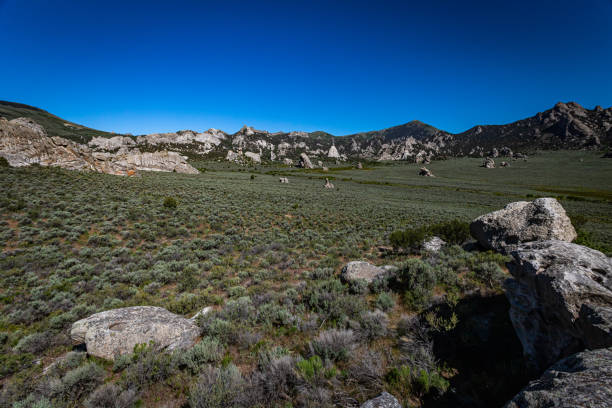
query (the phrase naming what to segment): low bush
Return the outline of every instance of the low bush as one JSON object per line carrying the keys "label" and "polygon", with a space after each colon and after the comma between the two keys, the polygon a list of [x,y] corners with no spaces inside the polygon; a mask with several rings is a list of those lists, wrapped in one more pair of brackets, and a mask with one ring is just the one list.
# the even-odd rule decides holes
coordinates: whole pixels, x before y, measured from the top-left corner
{"label": "low bush", "polygon": [[386,312],[387,311],[391,310],[395,305],[395,301],[391,294],[387,293],[388,292],[384,292],[382,293],[381,293],[376,297],[375,306],[381,310]]}
{"label": "low bush", "polygon": [[314,339],[310,343],[310,350],[313,355],[317,355],[325,359],[336,361],[345,360],[348,356],[349,352],[354,348],[357,342],[357,338],[355,334],[352,330],[343,330],[331,329],[323,331]]}
{"label": "low bush", "polygon": [[182,351],[177,354],[178,356],[179,366],[184,367],[194,374],[198,373],[206,364],[217,362],[223,358],[224,352],[224,348],[216,338],[205,337],[193,347],[186,351]]}
{"label": "low bush", "polygon": [[173,209],[177,208],[178,204],[178,201],[173,197],[168,196],[170,197],[165,197],[163,202],[163,206],[168,209]]}
{"label": "low bush", "polygon": [[79,400],[87,394],[92,389],[101,384],[105,374],[104,369],[95,363],[88,363],[84,365],[69,371],[65,374],[61,381],[62,394],[65,400],[71,401],[75,401]]}
{"label": "low bush", "polygon": [[407,306],[415,310],[419,310],[426,306],[430,302],[436,281],[433,269],[429,264],[419,259],[409,259],[400,268],[396,275],[396,283],[404,292],[404,300]]}
{"label": "low bush", "polygon": [[137,397],[137,392],[131,389],[123,390],[117,385],[111,383],[102,385],[95,390],[85,401],[84,404],[85,408],[131,408],[136,401]]}
{"label": "low bush", "polygon": [[387,333],[388,319],[386,314],[378,309],[374,311],[367,311],[361,314],[359,321],[360,328],[359,329],[359,334],[361,338],[370,341],[380,337],[384,337]]}
{"label": "low bush", "polygon": [[242,398],[244,398],[243,391],[245,385],[245,381],[236,365],[231,364],[223,368],[215,368],[208,365],[199,377],[195,385],[191,388],[188,400],[190,408],[226,408],[239,407]]}

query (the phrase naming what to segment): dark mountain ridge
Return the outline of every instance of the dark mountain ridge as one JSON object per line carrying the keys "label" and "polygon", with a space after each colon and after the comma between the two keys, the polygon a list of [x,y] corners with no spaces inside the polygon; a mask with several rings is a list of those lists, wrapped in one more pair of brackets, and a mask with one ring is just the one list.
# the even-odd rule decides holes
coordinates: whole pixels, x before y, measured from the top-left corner
{"label": "dark mountain ridge", "polygon": [[136,136],[99,131],[67,121],[41,109],[18,103],[0,101],[0,115],[10,120],[19,117],[27,117],[42,125],[50,136],[57,136],[83,144],[104,138],[113,138],[112,148],[117,148],[131,140],[147,151],[163,149],[175,150],[193,157],[230,157],[229,152],[236,153],[238,158],[246,152],[257,155],[263,160],[277,160],[285,158],[296,158],[302,153],[325,159],[347,160],[353,158],[380,160],[412,160],[448,156],[484,156],[495,150],[529,152],[540,149],[546,150],[569,149],[605,149],[612,144],[612,107],[605,109],[598,106],[590,111],[574,102],[565,103],[559,102],[553,108],[524,119],[502,125],[477,125],[462,133],[454,134],[415,120],[404,124],[384,129],[341,136],[335,136],[322,131],[310,132],[280,132],[272,133],[245,126],[233,135],[213,128],[201,133],[189,130],[168,133]]}

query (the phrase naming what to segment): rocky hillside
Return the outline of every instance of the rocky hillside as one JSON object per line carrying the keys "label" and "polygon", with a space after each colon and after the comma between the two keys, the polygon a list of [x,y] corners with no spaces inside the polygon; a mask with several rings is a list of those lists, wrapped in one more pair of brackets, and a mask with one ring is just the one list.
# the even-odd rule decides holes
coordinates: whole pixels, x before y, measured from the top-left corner
{"label": "rocky hillside", "polygon": [[49,137],[58,137],[81,144],[98,153],[174,151],[191,158],[225,159],[238,162],[283,161],[287,164],[295,164],[302,153],[306,153],[311,159],[344,161],[348,159],[425,161],[434,158],[453,156],[508,156],[515,152],[528,152],[538,149],[604,149],[612,144],[612,108],[604,109],[599,106],[592,110],[588,110],[575,103],[558,103],[551,109],[526,119],[504,125],[480,125],[458,134],[453,134],[416,121],[386,129],[343,136],[336,136],[323,132],[278,132],[274,133],[245,126],[232,135],[217,129],[209,129],[203,132],[184,130],[172,133],[164,133],[134,136],[99,131],[66,121],[43,110],[25,105],[8,102],[0,102],[0,115],[10,120],[22,117],[29,118],[44,128]]}

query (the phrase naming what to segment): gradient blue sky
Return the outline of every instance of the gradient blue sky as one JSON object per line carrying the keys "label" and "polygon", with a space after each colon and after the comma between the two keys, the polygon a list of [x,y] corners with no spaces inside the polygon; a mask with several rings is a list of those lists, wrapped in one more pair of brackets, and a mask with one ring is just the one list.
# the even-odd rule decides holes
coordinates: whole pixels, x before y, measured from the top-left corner
{"label": "gradient blue sky", "polygon": [[417,119],[455,133],[477,124],[497,124],[516,120],[550,108],[556,101],[575,101],[588,108],[612,105],[612,0],[450,1],[229,1],[0,0],[0,99],[31,104],[78,123],[105,130],[138,134],[189,128],[199,131],[213,126],[233,133],[244,123],[267,130],[324,130],[338,135],[383,128]]}

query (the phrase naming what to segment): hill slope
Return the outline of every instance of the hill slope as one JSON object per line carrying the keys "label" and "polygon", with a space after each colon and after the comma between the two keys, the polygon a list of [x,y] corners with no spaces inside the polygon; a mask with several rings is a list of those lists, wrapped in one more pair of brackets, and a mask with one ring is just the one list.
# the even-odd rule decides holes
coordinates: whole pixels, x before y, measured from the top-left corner
{"label": "hill slope", "polygon": [[453,134],[418,121],[414,121],[401,125],[385,129],[342,136],[334,136],[325,132],[282,132],[272,133],[245,126],[233,135],[213,128],[203,132],[187,130],[169,133],[145,135],[136,137],[120,137],[116,134],[100,131],[69,122],[43,110],[26,105],[0,101],[0,115],[12,119],[19,117],[31,118],[45,128],[49,136],[58,136],[75,142],[89,145],[99,151],[111,152],[123,148],[137,148],[143,151],[174,150],[190,157],[207,158],[220,157],[243,161],[255,159],[268,160],[296,159],[302,152],[319,159],[346,160],[353,159],[422,161],[427,158],[451,156],[484,156],[495,150],[528,152],[538,149],[550,150],[569,149],[604,149],[612,144],[612,108],[604,109],[599,106],[592,110],[588,110],[573,102],[556,104],[553,108],[526,119],[503,125],[479,125],[459,134]]}

